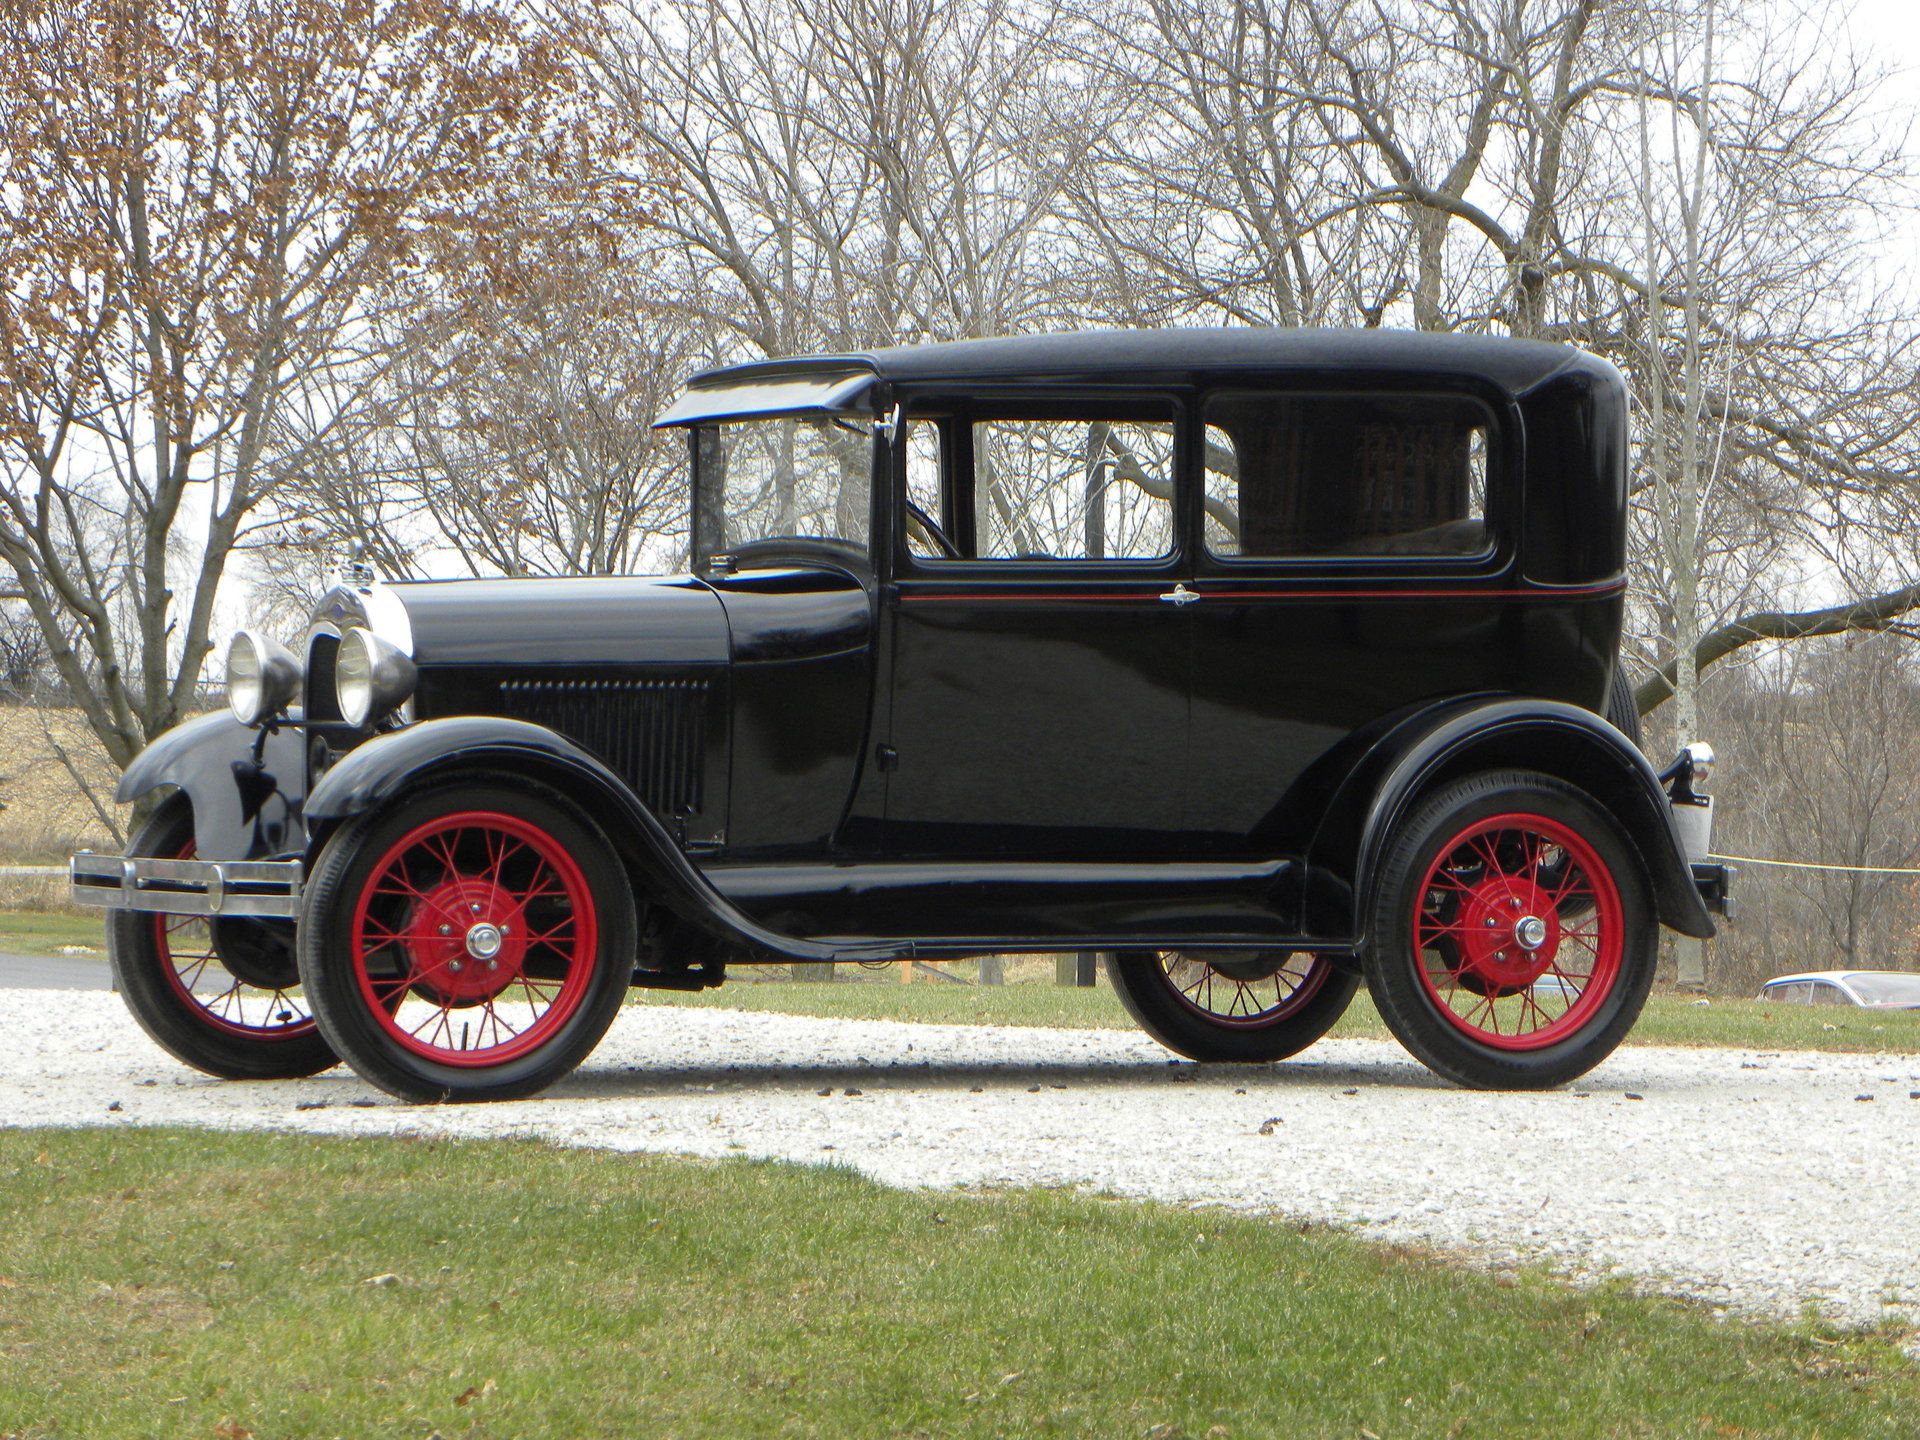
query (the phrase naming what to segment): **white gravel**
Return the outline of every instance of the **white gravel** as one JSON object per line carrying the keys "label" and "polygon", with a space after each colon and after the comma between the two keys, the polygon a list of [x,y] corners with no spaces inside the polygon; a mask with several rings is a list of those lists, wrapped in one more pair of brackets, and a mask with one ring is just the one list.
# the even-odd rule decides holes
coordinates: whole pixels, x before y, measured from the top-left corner
{"label": "white gravel", "polygon": [[500,1106],[417,1108],[395,1104],[342,1069],[303,1083],[223,1084],[187,1071],[150,1045],[111,993],[0,991],[0,1125],[177,1124],[315,1132],[533,1136],[589,1147],[841,1163],[897,1187],[1055,1185],[1339,1222],[1387,1239],[1460,1248],[1497,1265],[1539,1260],[1579,1280],[1623,1272],[1650,1286],[1747,1312],[1797,1315],[1809,1299],[1834,1318],[1863,1324],[1920,1309],[1920,1057],[1632,1048],[1621,1052],[1576,1089],[1540,1095],[1483,1095],[1443,1088],[1389,1042],[1328,1040],[1284,1067],[1197,1070],[1134,1033],[851,1022],[727,1011],[630,1006],[586,1067],[540,1100]]}

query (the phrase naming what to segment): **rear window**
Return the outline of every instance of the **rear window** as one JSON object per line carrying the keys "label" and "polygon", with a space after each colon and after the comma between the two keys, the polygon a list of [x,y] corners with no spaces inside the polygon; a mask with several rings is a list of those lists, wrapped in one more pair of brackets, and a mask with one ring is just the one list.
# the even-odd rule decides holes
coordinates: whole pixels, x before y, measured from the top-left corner
{"label": "rear window", "polygon": [[1314,558],[1388,556],[1474,556],[1488,552],[1487,495],[1489,436],[1486,411],[1465,397],[1239,393],[1212,396],[1205,407],[1206,540],[1209,553],[1222,558]]}

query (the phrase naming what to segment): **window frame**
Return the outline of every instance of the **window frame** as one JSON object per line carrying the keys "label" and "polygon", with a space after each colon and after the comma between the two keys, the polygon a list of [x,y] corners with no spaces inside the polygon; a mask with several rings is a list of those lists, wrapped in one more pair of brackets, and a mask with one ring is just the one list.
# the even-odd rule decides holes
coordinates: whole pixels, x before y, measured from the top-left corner
{"label": "window frame", "polygon": [[[892,448],[894,475],[886,490],[894,513],[891,545],[894,575],[903,579],[971,580],[1003,584],[1024,579],[1097,576],[1157,581],[1185,576],[1191,546],[1189,517],[1195,408],[1191,393],[1160,386],[1027,386],[927,388],[901,397],[901,423]],[[1132,420],[1172,424],[1171,457],[1170,547],[1164,557],[1025,559],[968,555],[959,559],[913,554],[907,542],[907,429],[914,424],[936,423],[940,438],[940,524],[963,551],[977,551],[973,437],[975,423],[1000,419],[1080,419],[1071,412],[1076,405],[1120,409],[1139,407]],[[1031,413],[1056,409],[1058,416]]]}
{"label": "window frame", "polygon": [[[1523,501],[1524,474],[1519,417],[1512,404],[1455,381],[1439,385],[1398,382],[1375,384],[1250,383],[1238,381],[1205,387],[1193,400],[1188,514],[1196,576],[1204,578],[1245,578],[1251,574],[1286,574],[1320,578],[1426,575],[1464,579],[1495,576],[1508,571],[1515,562]],[[1306,399],[1438,399],[1464,402],[1480,412],[1486,428],[1486,480],[1485,523],[1490,541],[1483,550],[1465,555],[1441,553],[1253,556],[1216,554],[1205,541],[1204,515],[1207,481],[1205,446],[1208,407],[1216,400],[1241,398]]]}

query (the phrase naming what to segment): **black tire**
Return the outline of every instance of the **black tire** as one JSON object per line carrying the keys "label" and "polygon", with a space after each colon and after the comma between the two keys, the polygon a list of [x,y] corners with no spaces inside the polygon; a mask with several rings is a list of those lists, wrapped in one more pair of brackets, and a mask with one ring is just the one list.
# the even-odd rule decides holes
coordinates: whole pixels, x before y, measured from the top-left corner
{"label": "black tire", "polygon": [[[1365,971],[1373,999],[1387,1025],[1408,1050],[1440,1076],[1466,1087],[1489,1089],[1542,1089],[1562,1085],[1609,1056],[1637,1020],[1652,983],[1659,944],[1650,886],[1639,855],[1611,818],[1580,790],[1553,777],[1525,770],[1479,774],[1447,785],[1419,804],[1390,840],[1374,887]],[[1537,918],[1546,935],[1530,929],[1531,950],[1520,937],[1527,918]],[[1551,973],[1525,978],[1544,952]]]}
{"label": "black tire", "polygon": [[[635,906],[626,873],[600,829],[560,796],[532,786],[464,783],[410,794],[346,825],[328,840],[312,872],[300,934],[299,969],[322,1031],[361,1078],[400,1098],[418,1102],[494,1101],[530,1096],[571,1072],[604,1037],[631,983],[637,942]],[[498,1016],[494,1001],[519,1005],[515,983],[525,992],[525,1030]],[[464,938],[439,920],[454,910],[480,917]],[[403,1037],[422,1005],[429,1016],[422,1033]],[[474,960],[476,942],[492,946],[496,960]],[[474,938],[482,929],[496,931],[483,943]],[[508,975],[489,978],[497,962]]]}
{"label": "black tire", "polygon": [[[282,1079],[309,1076],[335,1066],[337,1056],[297,996],[243,978],[294,982],[291,926],[275,927],[269,922],[221,920],[241,974],[229,969],[211,921],[132,910],[113,910],[106,925],[107,950],[118,990],[141,1028],[171,1056],[200,1071],[224,1079]],[[192,810],[182,794],[164,801],[133,837],[128,855],[171,858],[191,854],[194,837]]]}
{"label": "black tire", "polygon": [[[1253,952],[1244,959],[1220,959],[1217,966],[1203,956],[1135,949],[1107,956],[1107,976],[1126,1009],[1148,1034],[1173,1051],[1196,1061],[1223,1063],[1267,1063],[1294,1056],[1324,1036],[1344,1013],[1359,985],[1358,973],[1323,956],[1300,957],[1281,951]],[[1228,993],[1214,997],[1216,987]]]}
{"label": "black tire", "polygon": [[1636,748],[1644,748],[1639,711],[1635,694],[1623,663],[1617,661],[1603,714],[1605,718],[1631,740]]}

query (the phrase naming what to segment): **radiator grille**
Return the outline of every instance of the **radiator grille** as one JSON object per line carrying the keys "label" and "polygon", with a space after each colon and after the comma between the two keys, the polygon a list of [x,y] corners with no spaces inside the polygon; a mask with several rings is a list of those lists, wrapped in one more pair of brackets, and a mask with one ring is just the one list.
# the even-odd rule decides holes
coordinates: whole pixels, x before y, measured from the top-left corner
{"label": "radiator grille", "polygon": [[666,817],[698,815],[704,803],[704,770],[709,682],[702,680],[636,680],[580,681],[515,680],[500,683],[503,713],[557,730],[589,750],[618,772],[655,813]]}

